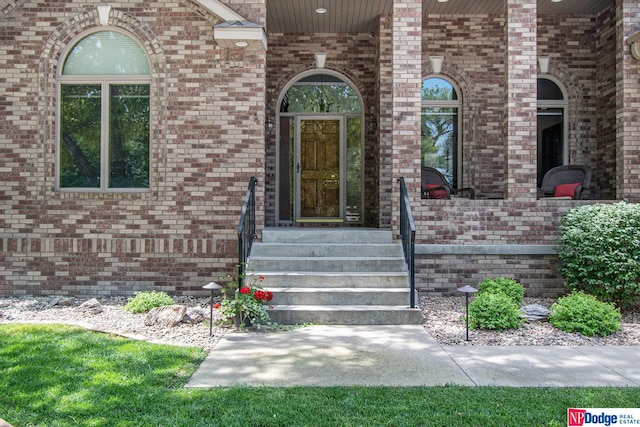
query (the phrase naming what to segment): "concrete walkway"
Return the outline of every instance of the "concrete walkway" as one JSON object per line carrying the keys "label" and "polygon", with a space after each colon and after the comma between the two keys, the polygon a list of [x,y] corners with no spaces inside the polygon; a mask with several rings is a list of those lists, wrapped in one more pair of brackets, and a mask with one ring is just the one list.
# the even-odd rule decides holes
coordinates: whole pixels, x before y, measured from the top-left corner
{"label": "concrete walkway", "polygon": [[420,325],[377,326],[310,326],[289,331],[234,333],[225,335],[192,377],[186,387],[225,387],[235,385],[262,386],[345,386],[350,385],[373,386],[430,386],[441,385],[537,387],[611,386],[615,387],[640,386],[640,347],[585,347],[440,346]]}

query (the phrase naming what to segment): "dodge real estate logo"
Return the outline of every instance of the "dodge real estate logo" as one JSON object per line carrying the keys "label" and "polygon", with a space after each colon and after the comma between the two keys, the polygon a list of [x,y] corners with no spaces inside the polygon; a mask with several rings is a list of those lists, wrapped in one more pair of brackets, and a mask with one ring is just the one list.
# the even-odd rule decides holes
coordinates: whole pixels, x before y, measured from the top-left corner
{"label": "dodge real estate logo", "polygon": [[584,426],[585,416],[586,410],[584,409],[568,408],[568,427],[580,426]]}

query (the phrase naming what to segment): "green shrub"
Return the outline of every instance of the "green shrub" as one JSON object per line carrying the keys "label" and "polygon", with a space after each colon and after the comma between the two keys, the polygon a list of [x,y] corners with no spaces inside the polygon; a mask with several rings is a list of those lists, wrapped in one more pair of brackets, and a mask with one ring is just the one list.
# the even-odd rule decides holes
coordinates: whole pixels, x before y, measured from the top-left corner
{"label": "green shrub", "polygon": [[613,204],[595,204],[572,209],[563,216],[560,223],[560,236],[555,247],[561,263],[558,270],[566,280],[564,285],[571,291],[582,290],[589,294],[595,295],[599,300],[615,302],[621,306],[627,306],[640,299],[640,205],[621,202]]}
{"label": "green shrub", "polygon": [[586,336],[606,336],[619,330],[620,326],[621,316],[620,312],[613,304],[600,301],[594,296],[586,294],[583,292],[575,292],[567,296],[561,298],[550,307],[551,314],[549,318],[550,323],[557,328],[566,332],[578,332]]}
{"label": "green shrub", "polygon": [[478,294],[476,298],[469,304],[469,327],[473,329],[479,329],[502,330],[519,327],[522,322],[519,311],[519,305],[507,296],[501,293],[482,292]]}
{"label": "green shrub", "polygon": [[521,305],[524,295],[524,287],[519,283],[516,280],[502,277],[496,278],[489,278],[479,283],[479,294],[488,293],[500,293],[506,296],[519,306]]}
{"label": "green shrub", "polygon": [[134,298],[129,298],[127,303],[124,307],[125,310],[135,313],[141,313],[150,311],[152,308],[170,305],[173,305],[173,300],[169,295],[164,292],[159,292],[151,290],[153,291],[136,292]]}

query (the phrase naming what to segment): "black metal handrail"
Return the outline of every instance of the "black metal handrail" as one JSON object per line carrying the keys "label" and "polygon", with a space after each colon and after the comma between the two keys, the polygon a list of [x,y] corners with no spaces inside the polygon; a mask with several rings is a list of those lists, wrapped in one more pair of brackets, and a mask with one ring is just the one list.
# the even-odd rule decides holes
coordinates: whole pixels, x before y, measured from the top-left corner
{"label": "black metal handrail", "polygon": [[256,191],[257,179],[251,176],[242,208],[240,219],[237,231],[238,233],[238,250],[239,254],[238,275],[238,285],[240,289],[243,285],[246,265],[253,241],[256,236]]}
{"label": "black metal handrail", "polygon": [[415,236],[416,230],[405,182],[403,177],[398,179],[400,190],[400,230],[405,260],[407,264],[409,272],[410,288],[410,308],[416,308],[415,293]]}

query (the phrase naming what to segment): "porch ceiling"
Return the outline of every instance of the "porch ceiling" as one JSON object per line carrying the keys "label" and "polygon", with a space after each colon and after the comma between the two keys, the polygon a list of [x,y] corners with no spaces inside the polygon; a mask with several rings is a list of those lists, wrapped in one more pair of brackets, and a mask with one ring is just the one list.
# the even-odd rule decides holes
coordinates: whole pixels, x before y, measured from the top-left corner
{"label": "porch ceiling", "polygon": [[[374,30],[377,16],[390,13],[394,0],[267,0],[267,32],[272,33],[368,33]],[[500,14],[504,12],[505,0],[450,0],[444,4],[433,0],[423,0],[423,12],[430,14]],[[612,5],[615,0],[565,0],[555,3],[550,0],[538,0],[538,14],[590,14],[597,13]],[[315,9],[322,7],[328,11],[324,14],[316,14]]]}

